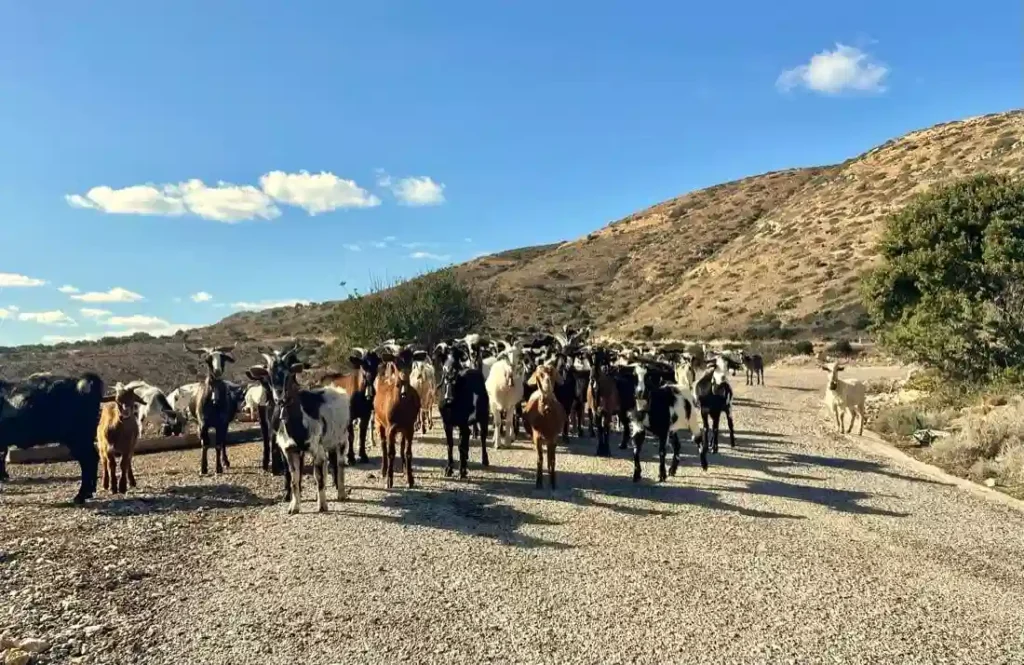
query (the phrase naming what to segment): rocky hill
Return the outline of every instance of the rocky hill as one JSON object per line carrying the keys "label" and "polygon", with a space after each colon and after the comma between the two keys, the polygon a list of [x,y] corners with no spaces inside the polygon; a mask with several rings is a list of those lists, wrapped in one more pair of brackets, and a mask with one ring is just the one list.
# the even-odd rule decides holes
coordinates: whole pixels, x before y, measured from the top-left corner
{"label": "rocky hill", "polygon": [[[481,291],[489,311],[488,324],[499,329],[586,322],[611,335],[634,336],[650,325],[655,336],[817,337],[859,334],[867,322],[856,298],[859,275],[870,265],[882,218],[913,194],[950,179],[981,172],[1021,172],[1024,168],[1024,109],[942,124],[907,134],[838,165],[772,172],[692,192],[643,210],[570,242],[511,250],[458,265],[456,271]],[[144,377],[167,384],[195,374],[196,361],[180,351],[180,339],[62,345],[52,349],[30,347],[0,352],[0,376],[17,376],[39,370],[97,369],[112,379]],[[236,314],[191,335],[217,340],[242,339],[240,369],[255,359],[254,341],[299,336],[325,340],[330,334],[330,317],[337,303],[327,303]]]}

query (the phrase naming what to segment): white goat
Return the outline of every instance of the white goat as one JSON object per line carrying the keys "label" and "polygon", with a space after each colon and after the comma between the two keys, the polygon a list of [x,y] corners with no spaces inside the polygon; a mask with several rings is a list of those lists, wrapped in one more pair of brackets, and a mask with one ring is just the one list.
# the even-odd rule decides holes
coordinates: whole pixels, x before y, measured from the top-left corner
{"label": "white goat", "polygon": [[136,410],[139,433],[143,432],[146,423],[163,424],[174,420],[173,408],[161,389],[138,379],[125,385],[121,389],[130,391],[136,394],[142,402]]}
{"label": "white goat", "polygon": [[433,428],[433,410],[436,399],[437,386],[434,367],[430,361],[416,360],[413,364],[409,377],[410,384],[420,396],[421,410],[418,418],[422,433],[426,434],[427,430]]}
{"label": "white goat", "polygon": [[[852,433],[855,416],[860,415],[860,424],[859,435],[863,435],[865,415],[866,386],[860,381],[855,379],[846,380],[838,378],[838,373],[845,369],[835,360],[829,366],[821,365],[822,369],[829,373],[829,380],[826,386],[825,403],[831,410],[835,418],[840,433]],[[849,411],[851,416],[849,430],[845,430],[845,415]]]}
{"label": "white goat", "polygon": [[496,356],[497,360],[492,364],[486,378],[485,383],[490,403],[491,421],[494,425],[494,434],[493,447],[498,449],[501,439],[501,420],[504,412],[505,435],[509,444],[513,439],[513,424],[516,405],[523,401],[524,383],[522,361],[522,350],[518,344]]}
{"label": "white goat", "polygon": [[269,394],[262,384],[257,383],[252,385],[247,388],[244,394],[244,407],[250,420],[256,420],[259,406],[269,406]]}

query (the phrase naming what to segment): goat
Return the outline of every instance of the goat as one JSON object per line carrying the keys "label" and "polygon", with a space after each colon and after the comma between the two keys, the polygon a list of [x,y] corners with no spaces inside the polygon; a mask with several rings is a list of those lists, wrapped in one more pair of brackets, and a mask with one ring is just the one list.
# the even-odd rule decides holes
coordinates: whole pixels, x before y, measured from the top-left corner
{"label": "goat", "polygon": [[258,421],[260,406],[264,407],[269,404],[269,399],[265,387],[260,383],[254,383],[246,387],[244,392],[243,403],[247,418],[251,421]]}
{"label": "goat", "polygon": [[94,441],[100,417],[100,405],[104,392],[103,380],[93,372],[76,377],[51,375],[29,377],[20,381],[0,381],[0,481],[9,479],[6,469],[7,450],[10,446],[25,449],[50,443],[63,443],[80,466],[81,476],[80,486],[73,500],[79,506],[95,494],[97,482],[98,453]]}
{"label": "goat", "polygon": [[201,447],[201,458],[200,473],[205,476],[208,472],[209,427],[214,429],[215,473],[220,474],[230,467],[226,450],[226,442],[228,427],[235,415],[239,406],[238,400],[230,391],[227,382],[222,378],[225,366],[235,360],[230,353],[234,347],[208,347],[193,349],[186,342],[182,345],[186,352],[200,356],[207,369],[207,375],[193,401],[192,411],[196,417]]}
{"label": "goat", "polygon": [[482,373],[479,369],[463,367],[462,349],[452,346],[440,360],[442,360],[438,407],[444,430],[448,449],[448,462],[445,472],[446,477],[454,474],[453,445],[453,430],[457,427],[459,431],[459,477],[464,478],[468,476],[467,468],[471,426],[479,425],[482,456],[481,463],[484,468],[489,466],[486,442],[490,411],[490,402]]}
{"label": "goat", "polygon": [[620,411],[620,404],[619,395],[615,379],[605,373],[602,358],[595,357],[591,362],[591,368],[588,380],[588,387],[587,398],[588,410],[591,414],[591,428],[596,420],[597,427],[597,437],[598,441],[596,455],[601,456],[611,456],[609,444],[612,415],[618,415]]}
{"label": "goat", "polygon": [[414,360],[426,359],[426,351],[413,351],[407,347],[395,354],[385,351],[381,356],[384,363],[383,371],[376,379],[373,406],[375,427],[382,447],[382,480],[390,490],[393,486],[395,447],[397,439],[401,435],[401,455],[405,468],[408,488],[415,487],[412,462],[412,445],[416,419],[420,412],[421,402],[419,395],[409,384],[408,375]]}
{"label": "goat", "polygon": [[140,435],[144,430],[145,425],[150,422],[159,423],[161,428],[175,419],[175,414],[173,408],[161,389],[144,381],[138,380],[124,385],[124,389],[132,391],[142,402],[137,411],[137,418]]}
{"label": "goat", "polygon": [[523,395],[522,358],[522,350],[517,344],[503,352],[491,368],[485,379],[494,429],[493,448],[498,449],[502,438],[506,437],[510,445],[514,439],[513,422],[516,405],[520,403]]}
{"label": "goat", "polygon": [[247,370],[252,376],[269,386],[272,393],[274,408],[271,420],[275,441],[287,463],[285,470],[285,500],[290,502],[288,514],[300,513],[302,468],[305,452],[311,454],[317,490],[317,506],[319,512],[327,512],[325,478],[329,465],[337,491],[337,501],[344,501],[347,497],[344,479],[344,461],[341,457],[347,442],[347,434],[350,417],[350,396],[341,388],[333,385],[309,390],[300,388],[295,376],[305,368],[302,362],[288,366],[280,384],[276,385],[270,372],[264,366],[256,365]]}
{"label": "goat", "polygon": [[[693,392],[701,414],[702,424],[702,434],[704,438],[705,448],[709,446],[712,453],[717,454],[719,447],[719,430],[720,416],[725,413],[730,434],[730,446],[735,448],[735,440],[734,427],[731,411],[733,392],[731,386],[728,381],[715,384],[713,378],[715,370],[709,367],[693,386]],[[709,431],[709,416],[712,424]]]}
{"label": "goat", "polygon": [[[142,427],[135,409],[146,402],[133,390],[119,383],[115,387],[115,394],[102,398],[100,417],[96,432],[96,442],[101,465],[101,473],[103,489],[122,494],[126,493],[129,486],[134,489],[136,484],[132,466],[132,460]],[[117,460],[120,456],[121,478],[117,478]]]}
{"label": "goat", "polygon": [[754,385],[755,377],[758,385],[763,385],[764,381],[764,364],[762,356],[759,354],[748,355],[745,351],[741,351],[741,357],[742,363],[745,368],[746,385]]}
{"label": "goat", "polygon": [[325,376],[322,385],[334,385],[344,389],[351,397],[351,418],[348,427],[348,441],[347,456],[349,465],[356,465],[355,445],[355,423],[359,424],[359,463],[366,463],[370,461],[366,451],[366,438],[373,411],[375,383],[381,363],[380,355],[375,351],[365,352],[361,349],[355,349],[349,357],[352,371]]}
{"label": "goat", "polygon": [[556,489],[556,446],[558,435],[563,431],[566,415],[561,404],[554,394],[554,379],[550,365],[539,365],[527,382],[538,387],[527,403],[524,412],[524,419],[529,424],[537,457],[536,468],[536,488],[543,488],[543,459],[546,452],[550,489]]}
{"label": "goat", "polygon": [[[862,437],[864,428],[865,412],[866,386],[860,381],[855,379],[838,379],[838,373],[846,369],[837,360],[827,365],[821,365],[822,369],[829,373],[829,380],[826,386],[825,403],[831,409],[840,433],[852,433],[855,418],[859,415],[860,419],[860,428],[858,434]],[[845,415],[850,411],[850,424],[848,431],[845,427]]]}
{"label": "goat", "polygon": [[426,435],[428,428],[433,429],[433,409],[435,404],[437,387],[434,366],[427,360],[416,360],[413,364],[409,379],[412,386],[420,397],[421,403],[421,409],[418,418],[422,433]]}
{"label": "goat", "polygon": [[[659,482],[666,481],[666,445],[670,434],[686,429],[690,430],[692,440],[697,441],[700,432],[694,396],[688,389],[666,382],[666,376],[671,376],[671,369],[664,370],[655,367],[653,372],[645,362],[631,365],[636,375],[635,403],[637,408],[630,412],[629,428],[633,434],[634,452],[634,466],[633,481],[638,482],[641,477],[640,457],[645,436],[648,430],[657,438],[659,445]],[[673,456],[669,475],[675,475],[678,467],[680,448],[678,436],[672,436]],[[698,444],[701,468],[707,470],[707,446],[703,436]]]}
{"label": "goat", "polygon": [[252,389],[256,413],[260,427],[262,443],[262,455],[261,468],[273,475],[280,475],[286,472],[285,462],[279,448],[274,444],[270,416],[274,409],[274,400],[272,386],[277,386],[282,388],[290,368],[296,360],[301,347],[296,340],[290,346],[280,351],[270,348],[257,347],[257,350],[264,359],[263,367],[267,370],[264,380],[257,380],[250,371],[245,372],[248,379],[257,381],[258,389]]}

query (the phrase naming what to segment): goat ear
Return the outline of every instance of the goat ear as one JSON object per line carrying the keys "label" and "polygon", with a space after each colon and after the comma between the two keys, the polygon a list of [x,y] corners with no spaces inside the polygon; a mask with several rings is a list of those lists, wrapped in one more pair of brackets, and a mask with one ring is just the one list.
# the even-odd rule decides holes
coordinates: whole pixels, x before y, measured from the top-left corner
{"label": "goat ear", "polygon": [[261,381],[269,376],[267,369],[259,365],[254,365],[245,373],[248,378],[257,381]]}
{"label": "goat ear", "polygon": [[425,361],[429,357],[427,352],[422,350],[414,351],[412,355],[413,360],[421,361]]}
{"label": "goat ear", "polygon": [[235,362],[235,358],[230,353],[226,352],[222,352],[223,357],[224,361],[229,362]]}
{"label": "goat ear", "polygon": [[836,371],[840,372],[845,370],[845,366],[840,365],[836,367]]}
{"label": "goat ear", "polygon": [[828,367],[824,365],[821,365],[820,368],[824,371],[829,372],[833,371]]}
{"label": "goat ear", "polygon": [[100,402],[103,403],[108,403],[114,401],[115,397],[115,395],[106,395],[101,398]]}
{"label": "goat ear", "polygon": [[362,357],[355,355],[351,355],[348,359],[351,365],[354,369],[358,369],[363,366],[363,362]]}
{"label": "goat ear", "polygon": [[531,375],[527,381],[527,385],[530,386],[536,386],[537,383],[536,378],[536,373],[532,374]]}
{"label": "goat ear", "polygon": [[305,364],[301,362],[297,362],[290,365],[289,370],[291,373],[296,374],[301,373],[305,368]]}

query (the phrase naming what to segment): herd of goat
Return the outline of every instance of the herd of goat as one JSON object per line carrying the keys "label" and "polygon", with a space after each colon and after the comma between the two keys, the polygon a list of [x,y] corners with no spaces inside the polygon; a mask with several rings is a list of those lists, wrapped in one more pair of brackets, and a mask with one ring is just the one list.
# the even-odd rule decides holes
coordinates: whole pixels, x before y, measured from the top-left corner
{"label": "herd of goat", "polygon": [[[64,444],[81,468],[81,485],[73,501],[80,504],[95,494],[99,469],[104,489],[120,494],[135,486],[132,459],[142,428],[154,422],[165,435],[180,435],[189,421],[196,424],[201,447],[200,472],[208,474],[208,448],[214,448],[216,474],[230,468],[226,444],[228,426],[243,407],[259,422],[263,445],[262,470],[284,477],[284,494],[291,513],[299,512],[303,459],[311,455],[320,512],[326,510],[326,477],[329,469],[340,501],[346,498],[344,466],[370,462],[365,448],[368,431],[381,446],[382,481],[393,488],[397,446],[408,487],[414,487],[412,444],[415,431],[427,432],[437,408],[449,450],[445,476],[454,475],[453,442],[458,431],[459,477],[467,477],[470,436],[480,436],[482,466],[489,466],[486,441],[491,427],[495,450],[525,429],[537,453],[536,484],[542,488],[545,459],[551,488],[556,487],[555,450],[558,439],[566,440],[571,429],[582,438],[585,419],[598,456],[609,456],[613,418],[622,431],[621,450],[633,443],[634,481],[641,479],[641,450],[648,432],[659,443],[659,482],[677,473],[681,449],[678,433],[688,429],[704,470],[708,468],[708,453],[718,453],[719,421],[725,415],[731,444],[735,445],[732,411],[733,392],[727,377],[743,367],[748,385],[763,384],[763,360],[759,354],[713,352],[704,347],[698,353],[590,341],[589,329],[574,331],[566,327],[558,333],[518,341],[492,340],[476,334],[438,344],[431,350],[390,340],[373,349],[352,349],[347,370],[325,375],[316,386],[302,387],[297,376],[310,368],[301,360],[298,342],[283,350],[259,349],[263,361],[244,372],[252,383],[245,387],[224,379],[225,367],[234,360],[232,347],[183,348],[201,358],[207,372],[204,380],[182,386],[167,394],[142,380],[116,386],[106,395],[102,379],[92,372],[76,377],[39,373],[15,382],[0,381],[0,481],[8,479],[5,466],[7,447],[27,448],[52,442]],[[837,382],[838,363],[832,363],[828,394],[836,393],[835,404],[846,407],[848,382]],[[666,447],[672,441],[672,464],[666,469]]]}

